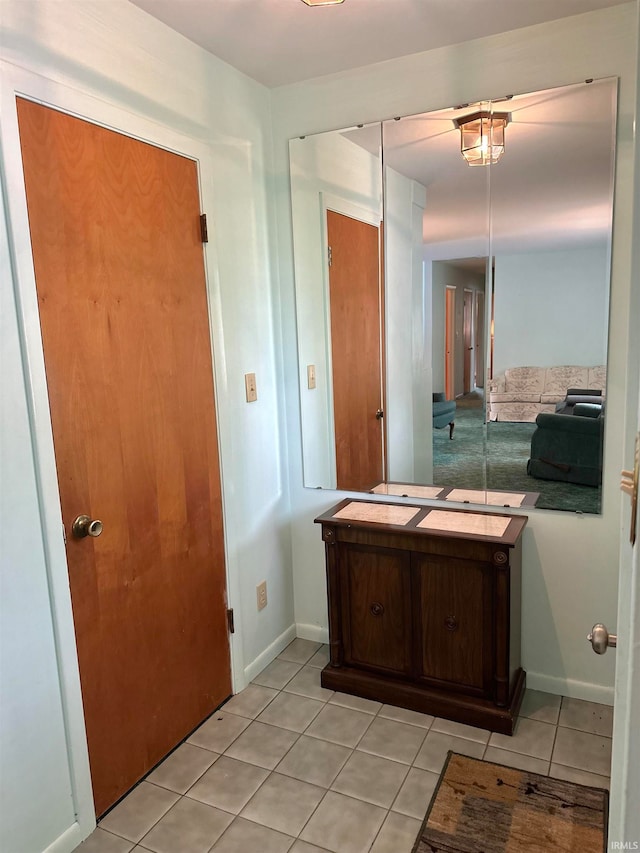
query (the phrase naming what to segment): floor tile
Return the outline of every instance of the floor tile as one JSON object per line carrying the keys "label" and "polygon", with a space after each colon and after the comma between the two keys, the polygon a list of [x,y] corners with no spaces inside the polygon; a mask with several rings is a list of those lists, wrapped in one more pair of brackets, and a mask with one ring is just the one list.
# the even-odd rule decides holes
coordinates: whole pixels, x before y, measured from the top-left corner
{"label": "floor tile", "polygon": [[519,718],[516,723],[513,736],[492,733],[488,745],[546,760],[551,758],[556,731],[556,726],[526,718]]}
{"label": "floor tile", "polygon": [[181,794],[185,793],[220,756],[216,753],[188,743],[184,743],[167,758],[147,777],[147,781]]}
{"label": "floor tile", "polygon": [[335,692],[329,701],[329,703],[375,715],[381,709],[382,703],[349,694],[339,692]]}
{"label": "floor tile", "polygon": [[474,741],[485,744],[488,742],[491,733],[487,730],[441,718],[436,718],[433,723],[430,730]]}
{"label": "floor tile", "polygon": [[520,717],[524,717],[546,723],[557,724],[560,710],[561,696],[530,689],[526,689],[519,714]]}
{"label": "floor tile", "polygon": [[388,809],[393,802],[407,774],[409,767],[403,764],[363,752],[356,751],[351,756],[330,788],[335,791]]}
{"label": "floor tile", "polygon": [[372,753],[379,756],[408,764],[413,762],[424,740],[426,733],[425,729],[391,720],[376,717],[358,745],[358,750]]}
{"label": "floor tile", "polygon": [[250,721],[239,716],[222,712],[216,712],[190,736],[187,742],[193,745],[208,749],[214,752],[221,753],[249,726]]}
{"label": "floor tile", "polygon": [[143,847],[156,853],[207,853],[233,820],[233,815],[190,798],[182,798],[175,804],[141,841]]}
{"label": "floor tile", "polygon": [[296,638],[278,657],[281,659],[301,664],[307,663],[321,647],[320,643],[307,640],[300,638]]}
{"label": "floor tile", "polygon": [[477,758],[482,758],[485,749],[484,745],[477,742],[435,732],[430,731],[427,736],[414,762],[415,767],[440,774],[449,750],[461,754]]}
{"label": "floor tile", "polygon": [[174,804],[179,799],[178,795],[165,789],[143,781],[99,823],[101,828],[134,842],[138,842],[151,828]]}
{"label": "floor tile", "polygon": [[277,766],[276,772],[327,788],[331,785],[351,754],[351,749],[343,746],[303,735],[294,745]]}
{"label": "floor tile", "polygon": [[572,767],[605,776],[610,776],[612,740],[608,738],[568,728],[558,727],[556,740],[552,758],[553,763]]}
{"label": "floor tile", "polygon": [[282,689],[296,674],[302,668],[300,664],[276,658],[273,662],[266,667],[259,675],[254,678],[252,683],[255,684],[276,689]]}
{"label": "floor tile", "polygon": [[419,769],[414,767],[410,769],[408,774],[392,806],[392,810],[401,814],[423,820],[439,779],[439,773]]}
{"label": "floor tile", "polygon": [[319,803],[326,793],[325,789],[276,773],[272,773],[242,811],[240,816],[292,836],[298,836]]}
{"label": "floor tile", "polygon": [[106,831],[98,826],[92,833],[77,849],[76,853],[128,853],[133,849],[134,843]]}
{"label": "floor tile", "polygon": [[563,697],[558,725],[602,736],[611,737],[613,724],[613,707],[572,698]]}
{"label": "floor tile", "polygon": [[319,738],[348,747],[355,747],[362,737],[374,718],[371,715],[333,705],[326,705],[306,731],[306,735]]}
{"label": "floor tile", "polygon": [[224,705],[223,710],[228,713],[232,713],[244,717],[253,719],[259,715],[278,694],[278,690],[254,684],[249,684],[246,688],[236,695],[228,702]]}
{"label": "floor tile", "polygon": [[290,853],[327,853],[326,848],[321,848],[304,841],[298,839],[293,846],[290,851]]}
{"label": "floor tile", "polygon": [[371,853],[411,853],[414,844],[421,826],[421,821],[390,811],[371,849]]}
{"label": "floor tile", "polygon": [[330,657],[328,645],[323,645],[309,661],[308,665],[323,669],[329,662]]}
{"label": "floor tile", "polygon": [[314,813],[301,834],[301,839],[322,846],[333,853],[368,853],[373,842],[386,816],[386,811],[382,808],[329,791]]}
{"label": "floor tile", "polygon": [[333,697],[333,691],[327,689],[322,687],[320,682],[321,672],[317,667],[305,666],[294,676],[284,689],[286,692],[293,693],[323,701],[327,701]]}
{"label": "floor tile", "polygon": [[304,696],[282,692],[278,695],[260,715],[257,719],[261,722],[302,733],[324,707],[324,703]]}
{"label": "floor tile", "polygon": [[550,761],[490,746],[485,751],[484,760],[497,764],[543,775],[548,775]]}
{"label": "floor tile", "polygon": [[385,704],[379,712],[378,716],[413,725],[428,729],[430,728],[434,720],[433,716],[421,713],[411,710]]}
{"label": "floor tile", "polygon": [[592,787],[604,788],[608,790],[610,786],[610,778],[607,776],[603,776],[563,765],[552,763],[549,774],[551,777],[565,780]]}
{"label": "floor tile", "polygon": [[272,770],[293,745],[299,736],[296,732],[254,721],[237,739],[226,752],[227,756]]}
{"label": "floor tile", "polygon": [[187,796],[237,815],[268,776],[268,771],[257,766],[222,756],[188,792]]}
{"label": "floor tile", "polygon": [[236,818],[231,825],[213,847],[211,853],[287,853],[295,840],[291,837],[242,818]]}

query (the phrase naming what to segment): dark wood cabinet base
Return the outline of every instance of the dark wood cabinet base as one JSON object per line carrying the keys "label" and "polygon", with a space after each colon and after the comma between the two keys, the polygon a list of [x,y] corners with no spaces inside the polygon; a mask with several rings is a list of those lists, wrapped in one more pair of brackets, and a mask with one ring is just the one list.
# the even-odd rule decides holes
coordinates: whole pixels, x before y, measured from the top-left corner
{"label": "dark wood cabinet base", "polygon": [[510,703],[507,707],[498,707],[494,702],[451,691],[444,692],[390,677],[382,679],[378,675],[370,674],[360,669],[344,666],[336,668],[328,664],[321,673],[321,683],[323,688],[350,694],[423,713],[490,730],[501,734],[512,735],[524,693],[526,677],[524,670],[520,669],[516,675]]}

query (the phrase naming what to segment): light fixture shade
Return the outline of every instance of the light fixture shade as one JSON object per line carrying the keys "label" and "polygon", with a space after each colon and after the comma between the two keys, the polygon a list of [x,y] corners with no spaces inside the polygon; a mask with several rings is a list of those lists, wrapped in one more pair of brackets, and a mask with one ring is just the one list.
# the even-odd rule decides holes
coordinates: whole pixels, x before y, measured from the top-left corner
{"label": "light fixture shade", "polygon": [[501,113],[485,111],[480,111],[454,120],[454,125],[461,130],[461,154],[470,166],[483,166],[498,163],[505,151],[505,129],[511,117],[509,113]]}
{"label": "light fixture shade", "polygon": [[309,6],[317,6],[336,5],[345,1],[343,0],[302,0],[302,2]]}

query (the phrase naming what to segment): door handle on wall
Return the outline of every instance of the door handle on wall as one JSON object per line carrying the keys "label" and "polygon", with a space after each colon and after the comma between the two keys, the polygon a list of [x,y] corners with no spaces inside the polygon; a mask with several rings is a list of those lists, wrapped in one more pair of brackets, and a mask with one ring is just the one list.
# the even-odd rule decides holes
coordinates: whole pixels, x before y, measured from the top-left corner
{"label": "door handle on wall", "polygon": [[617,635],[610,634],[605,626],[598,622],[587,636],[587,638],[591,643],[594,652],[600,655],[604,654],[609,647],[613,648],[617,647]]}

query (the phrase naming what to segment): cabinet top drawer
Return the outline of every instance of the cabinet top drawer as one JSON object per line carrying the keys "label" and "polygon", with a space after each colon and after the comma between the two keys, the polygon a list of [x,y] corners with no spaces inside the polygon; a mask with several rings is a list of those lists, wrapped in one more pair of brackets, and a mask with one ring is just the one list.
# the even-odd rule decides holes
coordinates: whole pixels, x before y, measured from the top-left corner
{"label": "cabinet top drawer", "polygon": [[340,529],[366,530],[377,535],[389,535],[389,547],[394,547],[394,541],[397,537],[426,538],[465,540],[498,544],[507,548],[515,546],[528,520],[526,516],[479,512],[468,510],[434,508],[408,504],[394,504],[361,500],[345,499],[315,519],[316,523]]}

